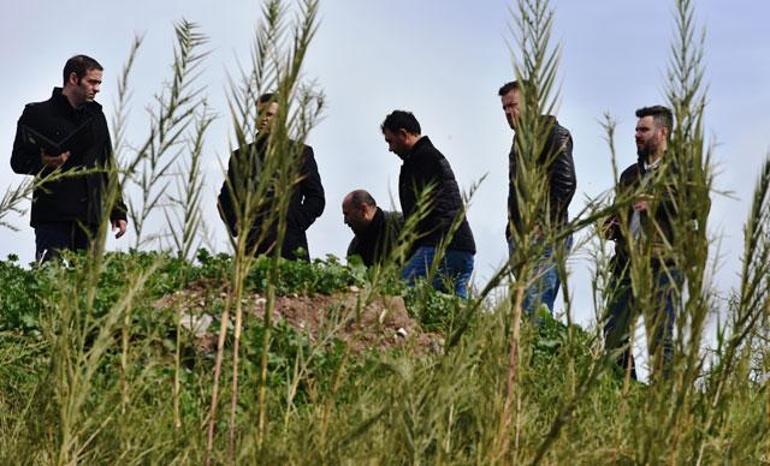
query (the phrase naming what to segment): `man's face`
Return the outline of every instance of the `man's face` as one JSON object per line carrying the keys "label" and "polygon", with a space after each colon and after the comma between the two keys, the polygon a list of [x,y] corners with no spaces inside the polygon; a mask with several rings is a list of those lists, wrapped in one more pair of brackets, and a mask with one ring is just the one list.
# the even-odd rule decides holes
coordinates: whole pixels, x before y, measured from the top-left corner
{"label": "man's face", "polygon": [[344,222],[355,234],[359,234],[366,230],[371,220],[367,218],[368,206],[365,204],[355,207],[349,198],[347,198],[343,201],[342,208]]}
{"label": "man's face", "polygon": [[407,143],[408,136],[405,130],[401,129],[396,132],[393,132],[386,128],[383,131],[383,135],[385,140],[388,145],[389,151],[403,157],[412,148]]}
{"label": "man's face", "polygon": [[268,103],[259,103],[257,106],[259,122],[258,127],[258,131],[261,132],[269,133],[270,131],[272,121],[278,111],[278,104],[275,102],[270,102]]}
{"label": "man's face", "polygon": [[502,107],[511,130],[516,128],[516,124],[520,116],[520,104],[521,94],[517,89],[513,89],[501,97]]}
{"label": "man's face", "polygon": [[665,140],[666,136],[665,128],[659,126],[655,121],[653,116],[646,116],[639,119],[635,131],[635,140],[637,148],[637,154],[645,160],[651,155],[658,152]]}
{"label": "man's face", "polygon": [[100,90],[100,86],[102,82],[103,72],[97,69],[91,69],[86,72],[84,76],[78,80],[76,73],[71,73],[68,85],[72,90],[71,94],[76,104],[80,105],[86,102],[91,102],[95,100],[95,96]]}

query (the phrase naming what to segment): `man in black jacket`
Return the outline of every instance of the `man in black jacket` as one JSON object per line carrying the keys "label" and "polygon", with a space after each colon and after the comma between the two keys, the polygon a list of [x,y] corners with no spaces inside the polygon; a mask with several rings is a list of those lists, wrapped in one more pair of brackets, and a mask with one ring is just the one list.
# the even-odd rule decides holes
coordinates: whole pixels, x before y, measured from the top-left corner
{"label": "man in black jacket", "polygon": [[[654,329],[649,349],[653,359],[653,371],[669,377],[673,356],[673,337],[675,318],[675,300],[683,282],[683,277],[672,255],[670,246],[674,241],[673,219],[679,214],[674,198],[677,188],[673,182],[676,167],[673,158],[667,156],[668,140],[672,128],[673,116],[668,108],[658,105],[637,110],[636,140],[638,160],[622,172],[617,191],[619,197],[632,197],[633,201],[623,213],[619,211],[604,222],[604,235],[616,243],[614,256],[611,261],[612,273],[604,332],[606,351],[619,351],[616,362],[624,370],[630,371],[630,376],[636,380],[635,364],[629,344],[633,315],[639,313],[640,301],[646,301],[652,306],[654,322],[647,327]],[[637,257],[649,257],[652,287],[650,299],[642,299],[634,294],[630,271],[632,247],[637,252]]]}
{"label": "man in black jacket", "polygon": [[[236,236],[238,232],[238,220],[245,215],[245,197],[248,192],[255,193],[263,175],[263,166],[267,163],[266,159],[273,120],[279,109],[273,94],[268,93],[258,97],[257,108],[260,121],[254,142],[234,151],[229,160],[227,177],[218,195],[218,207],[231,235]],[[325,195],[312,148],[304,144],[298,160],[301,164],[298,181],[293,180],[287,214],[287,224],[285,236],[281,249],[281,257],[292,260],[309,260],[308,245],[306,231],[323,212],[325,205]],[[276,200],[272,183],[269,179],[268,187],[264,192],[252,224],[248,230],[247,249],[257,255],[270,253],[274,250],[277,239],[278,220],[274,214]]]}
{"label": "man in black jacket", "polygon": [[[53,180],[38,187],[33,194],[30,224],[35,229],[37,261],[45,261],[56,257],[61,250],[87,250],[98,229],[105,208],[109,208],[109,216],[116,238],[121,237],[127,229],[126,210],[119,192],[111,205],[106,206],[104,197],[110,177],[108,172],[113,162],[112,146],[106,120],[100,104],[94,101],[102,82],[103,68],[95,59],[78,54],[67,61],[63,71],[63,88],[54,88],[51,98],[44,102],[27,104],[19,120],[11,160],[12,169],[17,173],[38,176],[43,179],[57,169],[64,172]],[[77,174],[75,170],[88,170],[88,174]]]}
{"label": "man in black jacket", "polygon": [[393,247],[396,245],[403,222],[402,215],[398,212],[387,212],[378,207],[375,200],[370,193],[364,190],[355,190],[344,197],[342,208],[345,224],[349,226],[355,235],[348,246],[347,257],[359,256],[367,267],[381,263],[389,257]]}
{"label": "man in black jacket", "polygon": [[[402,272],[402,277],[412,285],[416,278],[427,276],[438,247],[442,241],[448,241],[444,256],[440,258],[438,272],[433,281],[433,286],[441,290],[453,290],[458,296],[467,297],[468,285],[473,269],[473,260],[476,249],[472,232],[465,216],[464,207],[457,182],[448,161],[432,144],[427,136],[422,136],[419,123],[411,112],[396,110],[387,116],[380,127],[390,150],[403,160],[399,177],[399,196],[405,223],[413,216],[422,216],[417,224],[417,238],[412,248],[412,252]],[[419,206],[418,201],[424,193],[425,206]],[[451,227],[458,220],[456,232]]]}
{"label": "man in black jacket", "polygon": [[[576,189],[576,177],[572,155],[573,143],[569,131],[558,123],[555,117],[543,115],[542,117],[548,135],[541,153],[536,161],[545,174],[548,192],[546,205],[537,207],[539,214],[535,228],[535,236],[544,239],[554,233],[568,221],[568,208]],[[509,127],[516,132],[509,154],[508,220],[506,226],[506,237],[512,257],[517,247],[515,240],[521,236],[513,233],[521,233],[522,223],[517,186],[517,168],[521,162],[517,146],[517,126],[522,110],[522,83],[515,81],[504,84],[498,91]],[[531,316],[540,304],[545,304],[551,313],[560,285],[560,278],[554,260],[554,247],[563,248],[564,254],[571,248],[572,236],[557,244],[546,244],[542,256],[537,259],[534,271],[535,280],[525,293],[522,309]]]}

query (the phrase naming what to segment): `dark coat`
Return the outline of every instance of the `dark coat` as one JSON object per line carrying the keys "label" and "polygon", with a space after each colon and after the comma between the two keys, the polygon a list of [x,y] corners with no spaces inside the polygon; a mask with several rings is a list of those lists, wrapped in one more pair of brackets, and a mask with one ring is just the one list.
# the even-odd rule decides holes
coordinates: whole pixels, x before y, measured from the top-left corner
{"label": "dark coat", "polygon": [[358,255],[362,259],[364,264],[368,267],[387,259],[393,247],[396,245],[400,231],[403,225],[403,218],[400,212],[386,212],[378,207],[374,217],[364,232],[356,234],[351,241],[347,251],[347,258]]}
{"label": "dark coat", "polygon": [[[300,181],[295,184],[291,192],[291,197],[287,212],[287,229],[281,253],[282,257],[289,259],[309,259],[308,245],[306,231],[323,212],[325,205],[324,191],[312,148],[304,144],[302,156],[302,166],[300,170]],[[231,235],[237,235],[236,221],[238,217],[236,213],[237,193],[256,188],[256,181],[261,174],[261,168],[264,161],[267,138],[259,136],[256,141],[243,148],[234,151],[229,159],[227,179],[223,184],[218,197],[218,207]],[[247,248],[255,248],[255,254],[265,254],[271,251],[277,238],[277,224],[263,225],[274,204],[273,189],[268,189],[263,208],[258,212],[252,225],[247,243]],[[264,242],[257,243],[264,228],[268,228]],[[305,252],[298,256],[295,251],[301,247]],[[231,195],[227,182],[236,189]],[[242,173],[243,167],[247,167],[248,173]]]}
{"label": "dark coat", "polygon": [[[418,225],[417,230],[419,236],[413,247],[428,246],[436,246],[448,233],[455,218],[463,209],[463,203],[457,182],[448,161],[432,144],[427,136],[422,136],[405,157],[400,171],[399,182],[399,197],[405,221],[416,213],[419,194],[427,186],[433,184],[435,188],[429,199],[430,207],[426,216]],[[447,249],[475,253],[476,249],[472,231],[464,215],[462,223],[449,244]]]}
{"label": "dark coat", "polygon": [[[653,178],[646,184],[658,187],[657,192],[645,192],[654,198],[650,206],[652,210],[654,223],[650,217],[650,212],[641,212],[640,217],[640,223],[645,236],[650,243],[653,265],[661,261],[670,262],[667,253],[670,249],[669,245],[674,241],[674,231],[672,223],[678,212],[675,201],[676,189],[673,182],[674,168],[672,164],[664,158],[659,168],[654,171]],[[623,235],[620,225],[621,215],[615,215],[607,220],[606,226],[608,239],[615,241],[615,255],[612,260],[613,265],[616,270],[624,269],[629,260],[628,241]],[[640,159],[634,164],[628,167],[622,172],[618,184],[618,194],[622,196],[630,195],[640,189],[641,181],[646,173],[644,162]],[[628,205],[625,218],[630,222],[633,215],[633,205]]]}
{"label": "dark coat", "polygon": [[[551,125],[549,134],[538,160],[539,165],[544,166],[547,175],[549,208],[548,214],[551,226],[557,227],[565,224],[568,220],[568,207],[576,190],[576,176],[572,154],[573,148],[573,140],[568,130],[560,125],[553,116],[545,116],[546,124]],[[521,228],[521,218],[515,186],[515,182],[517,174],[517,157],[516,138],[513,143],[509,155],[509,183],[508,204],[509,222],[506,226],[506,237],[510,239],[510,221],[517,228]],[[547,223],[542,219],[542,227]],[[546,215],[545,210],[542,215]]]}
{"label": "dark coat", "polygon": [[[51,98],[46,101],[28,104],[19,119],[11,159],[12,170],[20,174],[46,176],[53,170],[43,166],[41,158],[41,147],[24,137],[24,127],[31,128],[54,142],[58,142],[75,132],[73,137],[64,146],[62,151],[70,150],[70,157],[61,169],[65,172],[77,168],[93,169],[110,167],[113,162],[112,146],[107,123],[100,104],[91,101],[76,109],[72,107],[60,88],[54,88]],[[31,223],[33,227],[43,223],[62,222],[81,222],[90,226],[100,225],[102,217],[102,196],[109,177],[105,171],[86,175],[66,177],[45,184],[34,190],[31,213]],[[120,196],[109,214],[111,220],[126,219],[126,208]],[[60,154],[47,154],[55,157]]]}

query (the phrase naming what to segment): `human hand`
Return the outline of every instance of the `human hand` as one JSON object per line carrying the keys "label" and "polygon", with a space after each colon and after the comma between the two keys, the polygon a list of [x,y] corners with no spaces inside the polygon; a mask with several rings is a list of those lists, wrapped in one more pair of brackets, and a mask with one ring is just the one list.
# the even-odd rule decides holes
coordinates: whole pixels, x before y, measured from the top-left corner
{"label": "human hand", "polygon": [[69,159],[70,155],[70,151],[66,151],[56,156],[52,156],[48,154],[41,148],[41,159],[43,165],[49,168],[55,169],[61,167]]}
{"label": "human hand", "polygon": [[649,204],[653,197],[647,194],[642,194],[635,200],[633,205],[633,209],[638,212],[646,212],[649,208]]}
{"label": "human hand", "polygon": [[122,219],[111,220],[112,226],[112,231],[114,232],[117,230],[115,237],[117,239],[123,236],[127,229],[127,221]]}

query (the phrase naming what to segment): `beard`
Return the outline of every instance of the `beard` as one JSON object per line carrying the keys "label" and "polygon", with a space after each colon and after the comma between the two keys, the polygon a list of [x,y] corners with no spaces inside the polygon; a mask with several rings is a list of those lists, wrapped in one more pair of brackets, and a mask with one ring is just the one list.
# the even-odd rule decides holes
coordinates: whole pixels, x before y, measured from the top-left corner
{"label": "beard", "polygon": [[650,141],[648,141],[640,147],[637,147],[637,154],[643,161],[648,161],[649,156],[657,151],[657,145]]}

